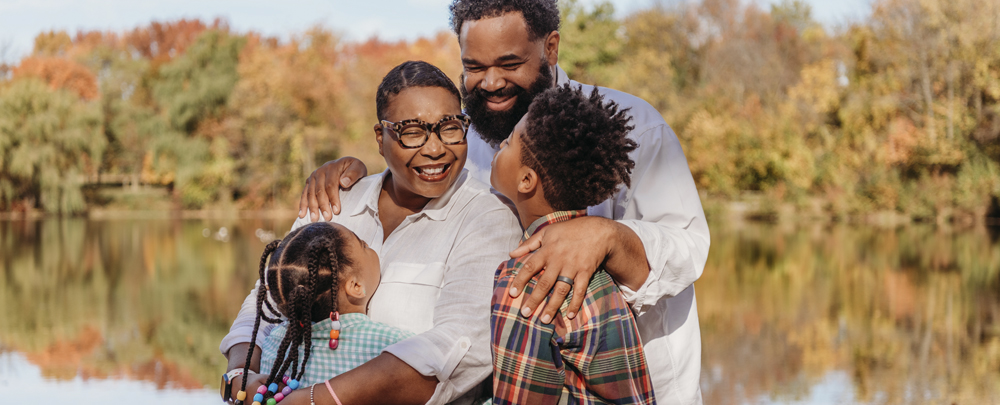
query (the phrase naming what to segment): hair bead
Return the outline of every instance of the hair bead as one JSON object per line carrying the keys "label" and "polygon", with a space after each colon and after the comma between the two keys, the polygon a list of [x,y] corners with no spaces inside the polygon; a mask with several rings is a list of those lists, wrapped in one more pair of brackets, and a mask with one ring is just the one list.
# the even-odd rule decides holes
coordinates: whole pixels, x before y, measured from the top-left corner
{"label": "hair bead", "polygon": [[242,401],[244,401],[246,398],[246,392],[242,390],[240,390],[237,394],[237,400]]}
{"label": "hair bead", "polygon": [[255,403],[259,403],[264,400],[263,394],[259,393],[256,393],[253,398],[253,399]]}
{"label": "hair bead", "polygon": [[290,379],[288,383],[288,387],[292,390],[295,390],[299,388],[300,384],[296,379]]}

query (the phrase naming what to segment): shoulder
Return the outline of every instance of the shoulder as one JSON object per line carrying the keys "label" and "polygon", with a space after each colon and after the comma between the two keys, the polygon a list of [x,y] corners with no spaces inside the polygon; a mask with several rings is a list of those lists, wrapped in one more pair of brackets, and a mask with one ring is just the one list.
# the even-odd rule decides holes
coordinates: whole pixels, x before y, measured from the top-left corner
{"label": "shoulder", "polygon": [[385,341],[386,345],[390,345],[409,338],[415,336],[415,334],[409,331],[396,327],[380,322],[373,321],[369,319],[368,324],[368,329],[374,332],[377,336]]}
{"label": "shoulder", "polygon": [[512,210],[499,196],[493,193],[490,186],[476,179],[472,175],[467,175],[460,179],[459,189],[456,192],[454,204],[454,210],[458,212],[464,212],[474,217],[485,215],[508,217],[517,221]]}
{"label": "shoulder", "polygon": [[532,252],[517,258],[510,259],[500,264],[497,270],[497,277],[511,276],[512,277],[516,275],[519,270],[527,261],[533,254]]}
{"label": "shoulder", "polygon": [[[383,174],[381,173],[367,176],[359,180],[348,190],[340,189],[341,210],[339,214],[333,216],[332,222],[338,222],[337,218],[349,213],[356,211],[358,206],[365,204],[366,196],[373,192],[373,188],[380,187]],[[296,218],[290,230],[294,230],[313,222],[308,211],[304,217]]]}
{"label": "shoulder", "polygon": [[571,80],[570,82],[572,86],[582,86],[583,91],[588,94],[596,87],[601,95],[607,100],[613,101],[618,104],[620,109],[629,109],[628,114],[633,117],[632,125],[635,127],[632,132],[633,139],[657,127],[664,127],[669,128],[662,115],[659,111],[646,101],[634,95],[621,91],[609,88],[579,83]]}

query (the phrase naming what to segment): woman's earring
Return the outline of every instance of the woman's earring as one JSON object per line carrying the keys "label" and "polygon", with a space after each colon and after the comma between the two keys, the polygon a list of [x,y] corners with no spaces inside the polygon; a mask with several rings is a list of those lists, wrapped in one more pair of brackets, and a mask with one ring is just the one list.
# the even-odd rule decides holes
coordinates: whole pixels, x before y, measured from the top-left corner
{"label": "woman's earring", "polygon": [[335,311],[330,313],[330,318],[332,322],[332,327],[330,333],[329,349],[334,350],[339,346],[339,338],[341,326],[339,319],[339,313]]}

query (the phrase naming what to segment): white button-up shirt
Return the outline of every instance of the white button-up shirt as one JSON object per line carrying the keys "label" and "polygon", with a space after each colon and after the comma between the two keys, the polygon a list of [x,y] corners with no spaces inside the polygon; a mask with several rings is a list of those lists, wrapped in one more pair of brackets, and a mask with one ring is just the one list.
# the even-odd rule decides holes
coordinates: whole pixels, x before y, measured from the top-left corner
{"label": "white button-up shirt", "polygon": [[[466,402],[479,393],[472,390],[492,372],[489,317],[494,275],[498,265],[509,259],[509,252],[517,248],[522,232],[518,220],[509,208],[490,192],[489,186],[473,179],[465,171],[452,187],[441,197],[431,200],[422,211],[409,216],[386,238],[378,214],[378,200],[385,173],[366,177],[348,191],[341,191],[342,212],[331,220],[352,230],[378,253],[381,265],[382,280],[370,302],[368,315],[373,320],[411,331],[417,335],[385,349],[424,375],[437,377],[439,383],[429,403]],[[235,344],[249,342],[255,318],[256,294],[255,289],[246,299],[229,333],[222,341],[220,349],[224,354]],[[296,220],[293,230],[310,222],[309,215]],[[258,336],[259,343],[274,326],[262,326]]]}
{"label": "white button-up shirt", "polygon": [[[709,230],[696,187],[677,137],[658,111],[642,99],[616,90],[598,88],[604,97],[629,110],[635,128],[627,135],[638,143],[638,147],[630,156],[635,162],[630,188],[622,190],[610,199],[588,209],[588,215],[614,219],[632,229],[642,241],[651,271],[645,283],[636,291],[620,286],[626,298],[638,315],[637,322],[658,404],[700,404],[702,400],[699,384],[701,359],[701,339],[693,284],[701,275],[707,259],[710,241]],[[489,183],[492,159],[497,150],[484,141],[474,131],[468,135],[468,159],[466,167],[474,177]],[[568,79],[562,68],[557,68],[558,85],[569,83],[575,87],[582,84]],[[594,86],[582,85],[585,94],[590,94]]]}

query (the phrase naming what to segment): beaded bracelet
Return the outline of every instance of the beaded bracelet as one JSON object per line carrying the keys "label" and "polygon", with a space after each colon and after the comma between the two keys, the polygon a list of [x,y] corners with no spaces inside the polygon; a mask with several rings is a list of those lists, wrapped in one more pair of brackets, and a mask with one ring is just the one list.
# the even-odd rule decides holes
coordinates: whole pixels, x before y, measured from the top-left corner
{"label": "beaded bracelet", "polygon": [[[283,376],[282,382],[287,385],[278,393],[278,383],[271,383],[270,385],[266,386],[261,385],[254,396],[252,405],[261,405],[265,404],[270,405],[274,405],[281,401],[290,394],[293,390],[298,388],[300,385],[298,381],[294,379],[291,379],[287,376]],[[240,400],[245,399],[246,394],[244,391],[240,391],[237,396]],[[274,393],[273,397],[267,398],[265,403],[265,396],[269,393]]]}

